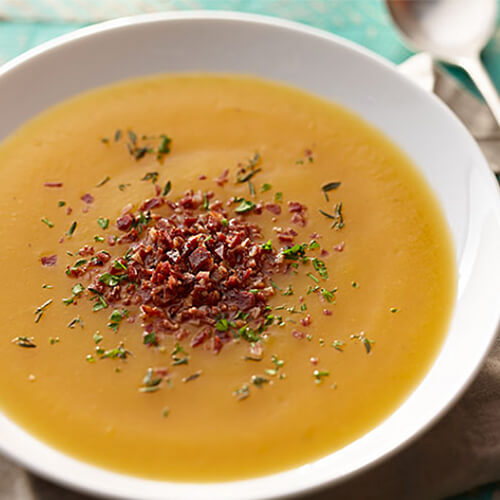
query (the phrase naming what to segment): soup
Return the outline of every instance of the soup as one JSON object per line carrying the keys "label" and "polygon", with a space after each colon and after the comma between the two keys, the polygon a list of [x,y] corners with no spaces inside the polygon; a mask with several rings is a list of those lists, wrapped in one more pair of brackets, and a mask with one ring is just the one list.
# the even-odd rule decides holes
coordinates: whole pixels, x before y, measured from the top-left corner
{"label": "soup", "polygon": [[3,285],[0,313],[4,321],[0,354],[0,405],[4,412],[38,438],[77,458],[115,471],[149,478],[185,481],[216,481],[248,478],[280,471],[313,461],[356,440],[388,417],[422,380],[436,356],[444,338],[455,295],[455,271],[450,238],[443,215],[431,191],[407,157],[383,135],[343,108],[291,88],[248,77],[204,75],[177,75],[134,80],[87,93],[54,107],[22,127],[0,146],[0,195]]}

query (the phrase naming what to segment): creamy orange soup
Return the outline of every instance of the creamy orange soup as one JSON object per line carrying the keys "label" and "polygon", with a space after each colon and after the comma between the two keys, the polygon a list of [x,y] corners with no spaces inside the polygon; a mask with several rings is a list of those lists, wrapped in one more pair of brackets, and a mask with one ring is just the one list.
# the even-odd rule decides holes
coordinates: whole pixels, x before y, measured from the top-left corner
{"label": "creamy orange soup", "polygon": [[[158,77],[129,81],[88,93],[56,106],[23,126],[0,146],[0,183],[2,296],[0,312],[4,324],[0,354],[0,405],[4,412],[38,438],[75,457],[106,468],[138,476],[169,480],[216,481],[255,477],[304,464],[339,449],[365,434],[394,411],[420,382],[436,356],[445,335],[455,293],[455,271],[449,232],[433,194],[407,157],[384,136],[342,107],[290,88],[249,77],[192,75]],[[216,199],[222,202],[227,228],[232,219],[259,226],[262,236],[255,244],[267,246],[289,269],[266,278],[272,281],[272,293],[265,298],[268,325],[242,333],[233,316],[218,315],[201,346],[192,347],[193,339],[204,327],[188,321],[185,332],[160,330],[149,344],[145,338],[140,304],[114,304],[89,290],[96,273],[70,273],[104,249],[111,259],[95,272],[103,273],[132,246],[130,242],[114,243],[126,233],[117,229],[116,219],[130,212],[137,216],[140,203],[155,196],[175,204],[190,190],[201,193],[204,201],[195,213],[211,212]],[[158,217],[167,217],[173,210],[167,203],[150,211]],[[304,208],[297,219],[290,202],[299,202]],[[151,232],[151,222],[146,219],[139,240]],[[85,245],[93,246],[94,254],[78,255]],[[278,239],[292,228],[292,243]],[[227,168],[227,182],[219,181]]]}

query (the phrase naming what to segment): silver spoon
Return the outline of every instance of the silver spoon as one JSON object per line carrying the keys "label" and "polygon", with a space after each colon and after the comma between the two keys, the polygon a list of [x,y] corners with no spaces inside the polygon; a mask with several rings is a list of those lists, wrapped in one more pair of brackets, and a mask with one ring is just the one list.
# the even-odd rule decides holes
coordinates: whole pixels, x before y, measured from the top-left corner
{"label": "silver spoon", "polygon": [[497,9],[497,0],[386,0],[387,7],[395,23],[410,46],[417,50],[429,53],[433,58],[462,67],[469,75],[483,96],[497,123],[500,127],[500,100],[495,87],[481,61],[480,54],[495,30]]}

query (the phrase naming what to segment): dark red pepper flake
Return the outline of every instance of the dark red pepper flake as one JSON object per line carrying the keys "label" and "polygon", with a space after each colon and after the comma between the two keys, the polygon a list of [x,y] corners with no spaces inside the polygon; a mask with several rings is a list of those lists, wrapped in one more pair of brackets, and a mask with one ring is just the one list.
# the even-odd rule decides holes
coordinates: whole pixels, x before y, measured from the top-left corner
{"label": "dark red pepper flake", "polygon": [[61,182],[45,182],[44,185],[45,187],[54,188],[58,188],[63,187],[63,183]]}

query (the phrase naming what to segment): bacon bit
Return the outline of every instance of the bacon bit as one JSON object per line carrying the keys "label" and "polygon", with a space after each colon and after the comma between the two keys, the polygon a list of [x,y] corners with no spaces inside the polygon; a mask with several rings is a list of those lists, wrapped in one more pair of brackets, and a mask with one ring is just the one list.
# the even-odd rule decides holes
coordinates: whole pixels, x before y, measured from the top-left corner
{"label": "bacon bit", "polygon": [[276,215],[280,215],[281,213],[281,207],[279,204],[275,203],[266,203],[264,206],[267,210]]}
{"label": "bacon bit", "polygon": [[58,188],[63,186],[63,183],[61,182],[45,182],[44,185],[45,187],[54,188]]}
{"label": "bacon bit", "polygon": [[159,368],[155,368],[154,370],[157,376],[164,377],[168,375],[168,368],[164,367],[157,367]]}
{"label": "bacon bit", "polygon": [[220,186],[223,187],[225,183],[229,182],[228,181],[229,169],[225,169],[221,175],[217,178],[213,180]]}
{"label": "bacon bit", "polygon": [[298,234],[294,229],[290,228],[289,227],[286,231],[281,228],[276,227],[272,229],[278,234],[278,240],[282,243],[292,243],[294,239],[297,235]]}
{"label": "bacon bit", "polygon": [[321,235],[319,233],[315,232],[313,232],[310,236],[311,239],[317,239],[321,238]]}
{"label": "bacon bit", "polygon": [[57,261],[57,255],[53,255],[49,256],[44,256],[40,258],[42,266],[51,267],[56,265]]}
{"label": "bacon bit", "polygon": [[203,174],[202,174],[198,176],[198,180],[202,181],[207,179],[207,176]]}
{"label": "bacon bit", "polygon": [[72,208],[68,206],[66,209],[66,215],[70,215],[72,212]]}
{"label": "bacon bit", "polygon": [[342,252],[344,250],[345,244],[343,240],[342,242],[334,246],[333,249],[338,252]]}
{"label": "bacon bit", "polygon": [[222,340],[221,340],[219,336],[214,336],[213,341],[213,350],[214,354],[218,354],[222,348],[223,346]]}
{"label": "bacon bit", "polygon": [[326,316],[330,316],[332,315],[332,311],[327,309],[323,309],[323,314]]}
{"label": "bacon bit", "polygon": [[131,214],[127,213],[125,215],[121,216],[116,220],[117,228],[121,231],[128,231],[132,225],[134,218]]}
{"label": "bacon bit", "polygon": [[319,360],[317,357],[311,357],[310,359],[310,363],[315,366],[318,364]]}
{"label": "bacon bit", "polygon": [[330,254],[329,253],[327,250],[323,249],[321,249],[320,254],[321,257],[326,257]]}
{"label": "bacon bit", "polygon": [[85,246],[81,248],[78,252],[79,255],[82,256],[86,256],[93,255],[95,252],[93,246],[85,245]]}
{"label": "bacon bit", "polygon": [[306,215],[307,208],[299,202],[295,201],[288,201],[288,207],[289,211],[292,215],[291,222],[300,226],[304,228],[307,223],[305,215]]}
{"label": "bacon bit", "polygon": [[155,194],[157,197],[160,196],[162,189],[160,185],[156,184],[155,185]]}
{"label": "bacon bit", "polygon": [[107,241],[109,246],[114,246],[116,243],[116,237],[113,235],[108,235],[107,237]]}
{"label": "bacon bit", "polygon": [[310,314],[307,314],[305,317],[300,320],[301,325],[305,327],[309,326],[311,323],[311,318]]}
{"label": "bacon bit", "polygon": [[301,339],[305,338],[305,334],[304,333],[297,330],[293,330],[292,333],[293,337],[297,339]]}
{"label": "bacon bit", "polygon": [[189,333],[186,329],[182,328],[181,327],[175,335],[176,340],[182,340],[185,338],[189,335]]}
{"label": "bacon bit", "polygon": [[85,194],[81,196],[81,200],[85,202],[87,204],[92,204],[94,201],[94,197],[89,193],[85,193]]}
{"label": "bacon bit", "polygon": [[140,210],[143,211],[147,211],[162,206],[165,202],[165,200],[161,197],[156,197],[147,200],[140,206]]}
{"label": "bacon bit", "polygon": [[210,331],[206,329],[204,330],[203,330],[199,333],[192,339],[191,344],[192,347],[196,347],[204,343],[210,336]]}

